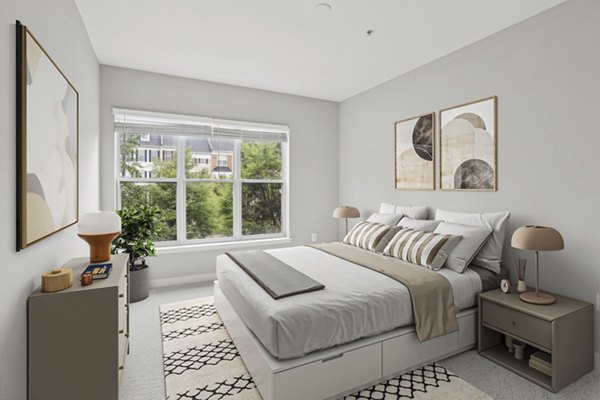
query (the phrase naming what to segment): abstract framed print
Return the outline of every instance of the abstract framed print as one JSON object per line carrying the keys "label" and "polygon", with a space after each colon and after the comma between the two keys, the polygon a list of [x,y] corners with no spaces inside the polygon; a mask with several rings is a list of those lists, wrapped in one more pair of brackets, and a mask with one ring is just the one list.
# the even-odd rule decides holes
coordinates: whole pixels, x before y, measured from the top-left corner
{"label": "abstract framed print", "polygon": [[497,96],[493,96],[440,111],[440,180],[440,190],[497,191],[497,172],[496,149],[497,138],[496,111]]}
{"label": "abstract framed print", "polygon": [[402,190],[434,190],[434,172],[435,150],[434,152],[435,113],[430,113],[395,122],[395,188]]}
{"label": "abstract framed print", "polygon": [[78,92],[27,28],[17,21],[17,213],[18,217],[17,236],[17,250],[23,249],[77,222],[78,218],[78,196],[79,96]]}

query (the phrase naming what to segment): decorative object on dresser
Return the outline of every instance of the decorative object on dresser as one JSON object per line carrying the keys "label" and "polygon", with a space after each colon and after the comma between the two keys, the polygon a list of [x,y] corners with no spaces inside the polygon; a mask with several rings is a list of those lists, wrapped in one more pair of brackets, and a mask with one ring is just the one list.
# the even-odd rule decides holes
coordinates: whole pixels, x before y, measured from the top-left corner
{"label": "decorative object on dresser", "polygon": [[513,234],[511,242],[512,247],[519,249],[532,250],[535,254],[536,280],[536,288],[535,292],[525,292],[520,295],[521,300],[531,303],[538,304],[551,304],[555,302],[555,298],[551,295],[539,291],[539,251],[549,251],[562,250],[564,247],[564,240],[558,231],[553,228],[534,225],[527,225],[517,229]]}
{"label": "decorative object on dresser", "polygon": [[430,113],[399,121],[395,123],[395,189],[418,190],[434,190],[434,161],[435,157],[434,144],[434,130],[435,113]]}
{"label": "decorative object on dresser", "polygon": [[110,259],[112,241],[121,233],[121,220],[119,216],[113,212],[96,212],[82,215],[78,224],[79,231],[78,236],[88,243],[90,247],[90,262],[95,263],[99,263],[104,262]]}
{"label": "decorative object on dresser", "polygon": [[78,144],[79,94],[27,27],[16,21],[17,75],[17,206],[17,250],[23,249],[77,222],[78,218]]}
{"label": "decorative object on dresser", "polygon": [[517,289],[518,293],[523,293],[527,291],[527,288],[525,280],[526,263],[527,259],[516,258],[516,263],[518,279]]}
{"label": "decorative object on dresser", "polygon": [[348,218],[356,218],[360,217],[360,212],[357,208],[350,206],[338,206],[333,213],[333,218],[341,219],[345,219],[345,233],[348,234]]}
{"label": "decorative object on dresser", "polygon": [[[523,302],[515,291],[505,295],[499,289],[479,294],[479,327],[478,350],[481,355],[552,392],[557,392],[594,369],[594,348],[593,305],[588,303],[555,294],[556,303],[545,306]],[[550,366],[550,374],[540,372],[538,368],[530,367],[532,353],[542,351],[550,355],[547,359]],[[504,336],[512,337],[515,346],[517,341],[525,344],[523,359],[518,359],[507,351],[508,340]]]}
{"label": "decorative object on dresser", "polygon": [[129,255],[129,264],[131,293],[130,298],[131,303],[143,300],[147,298],[149,294],[149,287],[148,266],[145,258],[156,254],[153,239],[160,233],[160,227],[159,222],[162,212],[158,207],[142,204],[135,207],[121,209],[116,212],[121,219],[121,235],[114,240],[111,252],[114,254],[121,253],[125,253]]}
{"label": "decorative object on dresser", "polygon": [[42,292],[48,293],[63,290],[68,288],[72,286],[72,270],[69,268],[54,268],[42,274],[41,280],[42,280],[41,288]]}
{"label": "decorative object on dresser", "polygon": [[496,96],[449,108],[440,111],[440,162],[439,166],[440,176],[440,190],[461,190],[496,191],[496,174],[497,170],[496,159],[496,139],[497,135],[496,122]]}
{"label": "decorative object on dresser", "polygon": [[[128,256],[123,254],[112,256],[113,271],[107,279],[97,281],[91,286],[76,285],[57,293],[43,293],[40,287],[29,296],[27,307],[28,400],[56,400],[75,399],[98,400],[117,400],[119,396],[119,388],[128,347],[129,323]],[[62,268],[71,268],[76,276],[82,273],[89,263],[87,257],[69,260]]]}

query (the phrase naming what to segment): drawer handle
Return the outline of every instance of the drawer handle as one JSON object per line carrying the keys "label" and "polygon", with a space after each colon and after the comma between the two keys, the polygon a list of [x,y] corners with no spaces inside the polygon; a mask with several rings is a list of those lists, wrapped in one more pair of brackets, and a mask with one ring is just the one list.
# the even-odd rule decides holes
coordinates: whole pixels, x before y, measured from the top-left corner
{"label": "drawer handle", "polygon": [[123,370],[125,368],[123,366],[119,366],[118,368],[119,370]]}
{"label": "drawer handle", "polygon": [[119,334],[123,334],[124,332],[124,330],[119,330],[118,332]]}
{"label": "drawer handle", "polygon": [[124,297],[124,294],[118,294],[120,295],[117,297],[122,298]]}
{"label": "drawer handle", "polygon": [[322,360],[322,363],[325,363],[336,359],[341,358],[344,356],[344,353],[340,353],[342,354],[335,355],[333,356]]}

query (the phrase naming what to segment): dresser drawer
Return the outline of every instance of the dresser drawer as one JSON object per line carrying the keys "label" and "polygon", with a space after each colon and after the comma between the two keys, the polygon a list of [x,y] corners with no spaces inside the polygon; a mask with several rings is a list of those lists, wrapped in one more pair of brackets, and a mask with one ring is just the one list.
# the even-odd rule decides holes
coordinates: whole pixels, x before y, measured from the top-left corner
{"label": "dresser drawer", "polygon": [[489,325],[500,329],[508,333],[539,345],[551,350],[551,322],[540,319],[509,308],[506,308],[488,301],[482,301],[482,322]]}
{"label": "dresser drawer", "polygon": [[120,297],[119,302],[119,306],[118,313],[119,317],[118,322],[118,328],[119,332],[123,331],[125,333],[129,333],[127,323],[128,311],[126,302],[122,299]]}

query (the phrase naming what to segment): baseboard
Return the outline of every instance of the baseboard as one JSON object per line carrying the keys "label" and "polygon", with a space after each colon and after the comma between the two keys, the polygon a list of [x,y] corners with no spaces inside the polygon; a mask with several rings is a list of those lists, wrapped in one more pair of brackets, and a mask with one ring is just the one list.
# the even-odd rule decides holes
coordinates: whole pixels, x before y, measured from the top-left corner
{"label": "baseboard", "polygon": [[216,273],[206,273],[204,274],[189,275],[169,278],[155,279],[151,279],[149,283],[151,289],[183,285],[187,284],[208,283],[213,282],[216,278]]}
{"label": "baseboard", "polygon": [[594,366],[596,370],[597,369],[600,370],[600,352],[594,352],[595,356],[594,358],[595,362]]}

